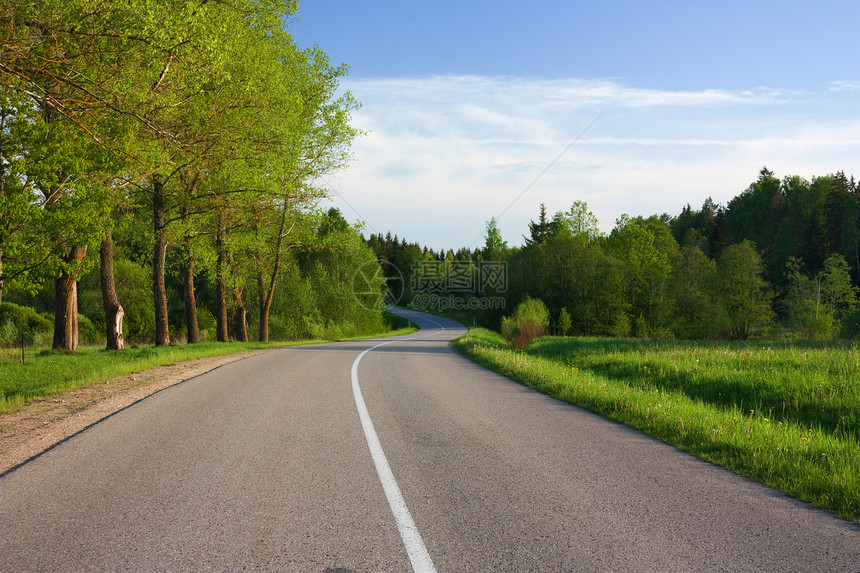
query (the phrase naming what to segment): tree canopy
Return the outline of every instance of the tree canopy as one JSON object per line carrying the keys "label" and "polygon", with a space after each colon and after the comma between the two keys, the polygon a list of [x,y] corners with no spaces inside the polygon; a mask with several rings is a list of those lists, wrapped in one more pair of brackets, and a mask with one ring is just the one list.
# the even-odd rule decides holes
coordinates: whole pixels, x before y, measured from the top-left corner
{"label": "tree canopy", "polygon": [[[294,0],[144,1],[97,3],[81,0],[23,2],[11,0],[0,11],[0,191],[0,288],[34,293],[55,279],[55,330],[68,333],[55,339],[55,347],[73,350],[76,345],[77,284],[101,255],[102,267],[112,269],[113,247],[101,241],[127,240],[123,218],[131,214],[141,235],[133,240],[138,259],[151,268],[156,343],[170,343],[171,303],[168,299],[171,265],[181,268],[188,341],[198,340],[195,278],[212,271],[217,277],[219,339],[227,339],[226,311],[228,304],[228,274],[239,298],[248,275],[256,275],[262,301],[260,334],[264,333],[279,276],[291,259],[290,251],[315,238],[311,219],[319,201],[327,195],[323,176],[347,165],[349,144],[358,133],[349,123],[357,102],[338,87],[347,67],[333,65],[319,48],[302,49],[292,40],[287,23],[298,7]],[[246,253],[255,264],[230,264]],[[119,302],[108,294],[115,312],[122,312]]]}

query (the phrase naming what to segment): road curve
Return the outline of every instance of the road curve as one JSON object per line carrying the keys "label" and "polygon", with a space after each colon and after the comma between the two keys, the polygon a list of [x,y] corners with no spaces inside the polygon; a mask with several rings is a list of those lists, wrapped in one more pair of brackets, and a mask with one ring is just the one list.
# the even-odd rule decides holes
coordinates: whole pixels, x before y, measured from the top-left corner
{"label": "road curve", "polygon": [[[860,528],[683,453],[636,432],[530,390],[459,357],[446,344],[464,330],[452,321],[401,310],[423,329],[406,337],[279,349],[219,368],[156,394],[94,426],[0,478],[0,571],[403,571],[418,570],[465,571],[860,571]],[[390,475],[385,477],[359,409],[362,400]],[[419,537],[428,561],[414,558],[408,536]],[[392,481],[401,498],[393,502],[385,478]],[[405,510],[412,523],[404,529],[397,512]]]}

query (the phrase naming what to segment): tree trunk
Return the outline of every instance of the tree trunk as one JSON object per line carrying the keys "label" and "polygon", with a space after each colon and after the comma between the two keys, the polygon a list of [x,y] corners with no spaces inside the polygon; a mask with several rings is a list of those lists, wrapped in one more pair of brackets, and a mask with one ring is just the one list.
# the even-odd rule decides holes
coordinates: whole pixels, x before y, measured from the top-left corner
{"label": "tree trunk", "polygon": [[152,203],[154,219],[154,235],[155,233],[153,268],[153,292],[155,312],[155,346],[170,345],[168,319],[168,307],[165,280],[165,270],[167,242],[165,224],[164,195],[164,185],[159,175],[154,175],[153,180],[153,194]]}
{"label": "tree trunk", "polygon": [[218,275],[216,285],[216,337],[218,342],[229,342],[228,325],[226,298],[226,279],[223,273],[223,263],[219,254],[216,272]]}
{"label": "tree trunk", "polygon": [[232,254],[228,254],[233,280],[233,292],[234,302],[236,306],[236,310],[234,316],[234,336],[237,341],[244,342],[248,342],[247,321],[247,314],[242,297],[242,289],[239,284],[237,269]]}
{"label": "tree trunk", "polygon": [[234,336],[237,341],[242,342],[248,342],[247,323],[247,314],[246,309],[242,306],[238,306],[235,312],[234,323],[235,332]]}
{"label": "tree trunk", "polygon": [[116,291],[114,274],[112,233],[108,230],[100,248],[100,272],[102,297],[106,320],[106,350],[124,350],[123,325],[124,310],[120,304]]}
{"label": "tree trunk", "polygon": [[186,238],[186,249],[187,261],[183,272],[185,315],[186,319],[187,337],[187,343],[199,343],[200,341],[196,304],[196,299],[194,283],[195,264],[195,260],[190,242],[190,238]]}
{"label": "tree trunk", "polygon": [[65,262],[72,265],[71,269],[66,270],[55,282],[55,321],[53,342],[52,346],[54,350],[76,351],[79,345],[78,334],[77,289],[78,268],[87,251],[87,247],[73,246],[65,257]]}
{"label": "tree trunk", "polygon": [[220,342],[229,342],[227,310],[226,299],[227,295],[226,290],[227,250],[224,236],[225,232],[224,225],[220,212],[218,215],[218,228],[216,238],[216,245],[218,253],[216,264],[216,319],[217,340]]}
{"label": "tree trunk", "polygon": [[269,342],[268,321],[268,317],[271,304],[271,297],[267,296],[264,274],[262,268],[258,275],[258,282],[260,293],[259,327],[258,336],[258,340],[261,342]]}
{"label": "tree trunk", "polygon": [[183,240],[186,259],[183,275],[185,318],[187,335],[187,343],[200,343],[200,338],[196,302],[196,296],[194,280],[196,263],[190,217],[190,203],[196,183],[196,177],[192,182],[185,185],[186,194],[181,209],[180,216],[185,230]]}
{"label": "tree trunk", "polygon": [[260,292],[260,325],[259,340],[262,342],[269,342],[268,323],[268,319],[269,313],[273,300],[282,258],[283,247],[288,211],[285,204],[282,212],[276,244],[274,251],[275,256],[274,258],[271,278],[267,286],[265,280],[263,266],[260,265],[258,277],[258,281]]}

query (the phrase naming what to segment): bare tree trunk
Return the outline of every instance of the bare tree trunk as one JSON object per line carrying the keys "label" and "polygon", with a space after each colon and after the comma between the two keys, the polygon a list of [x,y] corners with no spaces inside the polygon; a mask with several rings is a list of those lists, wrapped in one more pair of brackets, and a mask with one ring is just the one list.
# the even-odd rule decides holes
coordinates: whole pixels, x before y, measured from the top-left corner
{"label": "bare tree trunk", "polygon": [[52,347],[56,350],[76,351],[79,345],[78,334],[77,289],[78,268],[87,251],[87,247],[73,246],[65,257],[65,261],[72,264],[73,268],[64,272],[55,282],[55,315],[54,334]]}
{"label": "bare tree trunk", "polygon": [[102,297],[106,321],[106,350],[124,350],[123,325],[124,310],[120,304],[116,291],[114,274],[112,233],[108,231],[100,247],[100,272]]}
{"label": "bare tree trunk", "polygon": [[167,241],[166,237],[164,199],[164,185],[159,175],[155,175],[152,182],[153,186],[153,192],[152,203],[154,219],[154,231],[155,237],[153,267],[153,292],[155,311],[155,346],[170,345],[168,319],[168,309],[165,280],[165,272]]}

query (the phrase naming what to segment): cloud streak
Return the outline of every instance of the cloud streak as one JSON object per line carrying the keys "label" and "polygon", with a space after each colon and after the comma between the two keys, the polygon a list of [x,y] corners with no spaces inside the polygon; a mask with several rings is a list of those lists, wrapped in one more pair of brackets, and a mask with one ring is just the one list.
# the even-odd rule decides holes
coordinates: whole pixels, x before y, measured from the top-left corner
{"label": "cloud streak", "polygon": [[821,175],[839,170],[854,171],[860,146],[860,120],[851,104],[850,82],[835,82],[817,94],[760,88],[736,92],[727,90],[667,91],[629,87],[612,80],[547,80],[503,77],[437,76],[425,78],[348,80],[343,83],[363,105],[353,118],[356,126],[369,132],[352,146],[355,160],[332,184],[374,231],[391,232],[435,248],[456,248],[470,245],[489,219],[502,213],[599,113],[605,115],[548,170],[499,221],[506,240],[518,245],[543,201],[550,212],[567,209],[574,200],[586,200],[607,231],[621,214],[644,215],[666,212],[676,215],[687,202],[697,207],[709,196],[722,203],[744,190],[765,163],[779,175]]}

